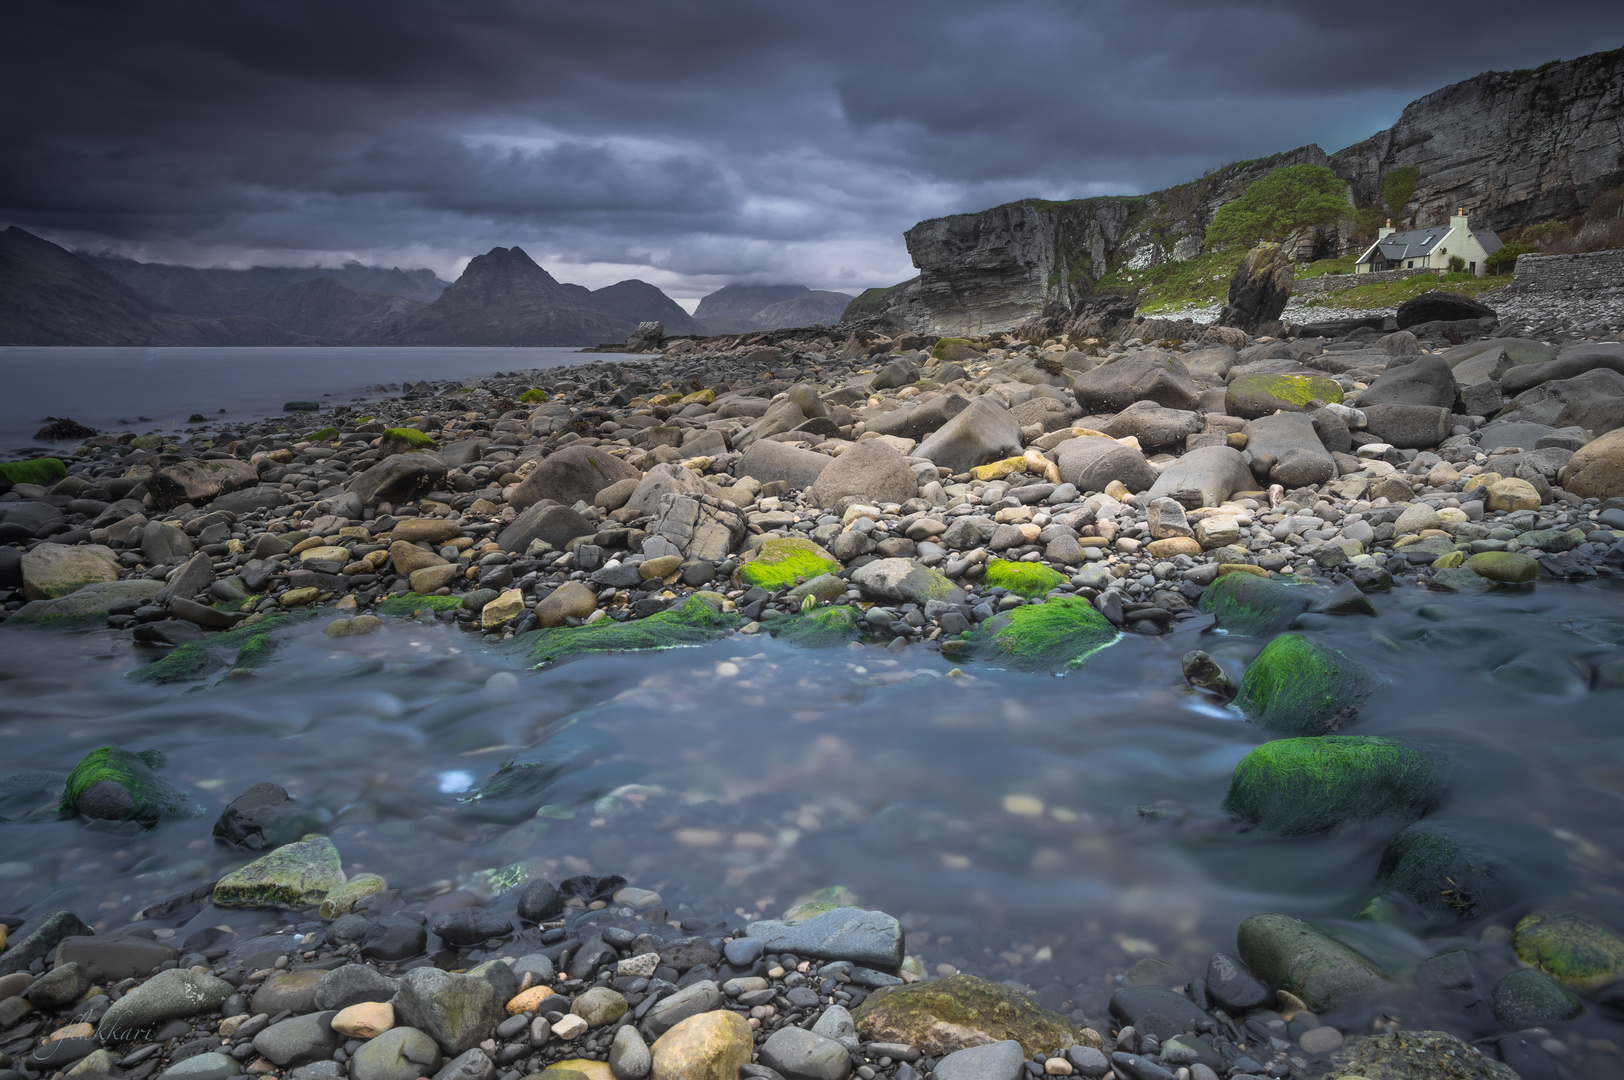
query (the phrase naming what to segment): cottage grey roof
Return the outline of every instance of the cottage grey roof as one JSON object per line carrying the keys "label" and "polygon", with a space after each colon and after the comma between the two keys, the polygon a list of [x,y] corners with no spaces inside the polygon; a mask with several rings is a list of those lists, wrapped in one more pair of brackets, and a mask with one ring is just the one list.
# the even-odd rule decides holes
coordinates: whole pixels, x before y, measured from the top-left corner
{"label": "cottage grey roof", "polygon": [[1378,241],[1375,246],[1385,260],[1390,262],[1423,257],[1429,254],[1449,232],[1449,226],[1442,226],[1396,232]]}
{"label": "cottage grey roof", "polygon": [[1503,247],[1503,243],[1493,231],[1472,228],[1470,231],[1486,253],[1491,255]]}

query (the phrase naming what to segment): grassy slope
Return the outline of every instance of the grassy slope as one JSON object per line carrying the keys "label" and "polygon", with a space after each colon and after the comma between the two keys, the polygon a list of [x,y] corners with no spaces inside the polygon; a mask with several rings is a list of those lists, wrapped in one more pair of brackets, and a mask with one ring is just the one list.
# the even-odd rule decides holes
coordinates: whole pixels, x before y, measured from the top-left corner
{"label": "grassy slope", "polygon": [[1395,280],[1355,286],[1334,291],[1325,296],[1308,299],[1303,306],[1359,309],[1393,307],[1425,292],[1437,289],[1473,296],[1504,286],[1510,282],[1506,277],[1477,278],[1465,273],[1438,275],[1422,274]]}

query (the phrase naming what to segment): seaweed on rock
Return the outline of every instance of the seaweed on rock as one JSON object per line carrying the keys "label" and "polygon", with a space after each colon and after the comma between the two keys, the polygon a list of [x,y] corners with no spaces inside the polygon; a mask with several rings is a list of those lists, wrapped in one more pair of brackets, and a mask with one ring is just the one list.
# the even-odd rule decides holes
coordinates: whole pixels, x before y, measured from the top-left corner
{"label": "seaweed on rock", "polygon": [[570,656],[592,653],[654,650],[702,644],[723,636],[740,621],[736,616],[722,614],[699,597],[691,597],[680,607],[622,623],[607,619],[574,628],[564,627],[542,629],[519,635],[513,641],[537,667]]}
{"label": "seaweed on rock", "polygon": [[798,580],[809,581],[825,574],[838,573],[841,567],[826,550],[811,540],[800,537],[774,537],[765,541],[737,571],[738,578],[746,587],[761,587],[775,592],[796,585]]}
{"label": "seaweed on rock", "polygon": [[105,745],[88,753],[77,763],[65,781],[58,809],[65,812],[76,811],[96,819],[134,821],[147,826],[197,816],[203,810],[194,800],[159,777],[156,771],[164,766],[164,756],[154,749],[136,752]]}
{"label": "seaweed on rock", "polygon": [[1271,641],[1244,672],[1235,704],[1247,718],[1278,734],[1303,736],[1320,735],[1338,730],[1351,719],[1380,682],[1378,676],[1364,664],[1298,633],[1283,633]]}
{"label": "seaweed on rock", "polygon": [[810,609],[800,614],[766,624],[772,636],[790,644],[807,648],[829,648],[844,644],[857,638],[862,632],[859,612],[849,604]]}
{"label": "seaweed on rock", "polygon": [[1446,763],[1440,754],[1393,738],[1370,736],[1323,736],[1280,739],[1256,747],[1236,766],[1223,808],[1245,823],[1279,835],[1307,835],[1326,831],[1344,824],[1390,818],[1413,823],[1439,803],[1447,784]]}
{"label": "seaweed on rock", "polygon": [[994,558],[986,566],[983,579],[985,585],[1002,588],[1009,592],[1029,599],[1044,595],[1067,580],[1064,575],[1039,562],[1014,561]]}
{"label": "seaweed on rock", "polygon": [[215,672],[231,668],[250,668],[262,664],[278,645],[270,635],[315,616],[318,612],[310,607],[259,615],[246,620],[237,627],[178,646],[161,658],[127,673],[127,677],[133,680],[160,684],[201,679]]}
{"label": "seaweed on rock", "polygon": [[390,596],[378,604],[375,612],[380,615],[407,618],[413,617],[420,611],[428,610],[436,613],[453,610],[461,606],[462,596],[450,596],[428,595],[408,592]]}
{"label": "seaweed on rock", "polygon": [[1221,576],[1202,592],[1198,610],[1215,616],[1219,627],[1229,632],[1249,636],[1266,636],[1286,629],[1314,600],[1312,592],[1304,586],[1284,583],[1248,573],[1234,572]]}
{"label": "seaweed on rock", "polygon": [[1022,605],[996,615],[966,635],[969,656],[1018,670],[1033,672],[1054,672],[1079,667],[1099,651],[1115,643],[1122,635],[1085,599],[1073,596],[1055,596],[1040,604]]}

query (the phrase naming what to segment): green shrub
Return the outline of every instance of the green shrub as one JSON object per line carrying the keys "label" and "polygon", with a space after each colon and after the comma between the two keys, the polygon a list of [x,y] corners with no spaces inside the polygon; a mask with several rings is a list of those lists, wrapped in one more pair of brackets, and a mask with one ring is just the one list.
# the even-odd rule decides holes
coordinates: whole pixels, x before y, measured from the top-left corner
{"label": "green shrub", "polygon": [[1503,269],[1514,269],[1516,261],[1519,255],[1535,252],[1538,248],[1532,243],[1519,242],[1507,244],[1497,251],[1488,256],[1485,262],[1485,267],[1489,273],[1497,275],[1501,273]]}
{"label": "green shrub", "polygon": [[1329,169],[1321,166],[1302,164],[1276,169],[1248,187],[1242,195],[1219,208],[1207,230],[1206,245],[1209,249],[1232,246],[1249,247],[1260,241],[1281,241],[1297,229],[1330,224],[1352,215],[1353,209],[1347,200],[1343,181]]}
{"label": "green shrub", "polygon": [[1462,256],[1455,255],[1449,257],[1448,262],[1450,272],[1455,273],[1461,273],[1466,271],[1466,261]]}

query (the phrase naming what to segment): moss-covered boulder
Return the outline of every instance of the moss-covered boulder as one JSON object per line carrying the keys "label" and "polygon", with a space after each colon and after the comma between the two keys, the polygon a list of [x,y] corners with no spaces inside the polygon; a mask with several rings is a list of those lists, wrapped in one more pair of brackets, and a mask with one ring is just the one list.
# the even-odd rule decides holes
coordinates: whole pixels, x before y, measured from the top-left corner
{"label": "moss-covered boulder", "polygon": [[1075,1029],[1066,1018],[1040,1006],[1017,990],[961,973],[938,980],[875,990],[852,1014],[860,1035],[867,1040],[908,1044],[935,1058],[967,1047],[1011,1039],[1020,1043],[1027,1057],[1039,1052],[1050,1053],[1073,1044],[1100,1046],[1092,1032]]}
{"label": "moss-covered boulder", "polygon": [[1254,419],[1269,416],[1279,410],[1302,411],[1309,402],[1316,399],[1325,403],[1342,403],[1343,392],[1339,384],[1329,377],[1285,374],[1255,373],[1238,376],[1228,383],[1225,394],[1225,412],[1232,416]]}
{"label": "moss-covered boulder", "polygon": [[227,670],[250,669],[262,665],[281,646],[276,634],[319,614],[316,609],[295,609],[286,611],[255,615],[231,630],[213,634],[177,647],[159,659],[129,672],[126,677],[136,681],[163,683],[199,680]]}
{"label": "moss-covered boulder", "polygon": [[99,820],[133,821],[149,827],[165,822],[190,818],[202,814],[202,808],[188,795],[168,783],[156,773],[164,764],[164,756],[156,750],[134,752],[108,745],[92,751],[82,758],[67,777],[59,804],[59,809]]}
{"label": "moss-covered boulder", "polygon": [[936,342],[931,351],[932,359],[940,363],[953,363],[982,355],[970,339],[959,337],[942,337]]}
{"label": "moss-covered boulder", "polygon": [[1285,633],[1272,640],[1245,671],[1235,703],[1248,719],[1280,735],[1311,736],[1337,731],[1351,721],[1361,705],[1379,685],[1379,677],[1366,665],[1299,633]]}
{"label": "moss-covered boulder", "polygon": [[53,457],[43,457],[24,461],[0,462],[0,475],[14,484],[23,483],[47,487],[66,476],[66,466],[60,459]]}
{"label": "moss-covered boulder", "polygon": [[376,612],[381,615],[404,618],[410,618],[423,610],[435,613],[454,610],[461,606],[462,600],[460,596],[427,595],[409,592],[390,596],[377,606]]}
{"label": "moss-covered boulder", "polygon": [[1122,635],[1084,598],[1073,596],[1055,596],[1040,604],[1023,605],[995,615],[966,635],[964,655],[1017,670],[1032,672],[1057,672],[1079,667],[1099,651],[1115,643]]}
{"label": "moss-covered boulder", "polygon": [[252,907],[302,908],[320,905],[330,892],[345,882],[339,853],[329,838],[316,836],[280,847],[221,878],[213,890],[212,901],[217,907]]}
{"label": "moss-covered boulder", "polygon": [[1407,897],[1429,921],[1440,922],[1467,919],[1502,909],[1512,900],[1511,871],[1507,864],[1478,838],[1453,827],[1431,822],[1419,822],[1406,828],[1388,841],[1374,881],[1377,892]]}
{"label": "moss-covered boulder", "polygon": [[983,578],[984,584],[990,587],[998,587],[1022,597],[1033,598],[1044,595],[1067,580],[1064,575],[1041,563],[1005,560],[994,558],[987,563]]}
{"label": "moss-covered boulder", "polygon": [[622,623],[606,619],[576,628],[564,627],[537,630],[517,637],[513,641],[537,667],[569,656],[593,653],[653,650],[701,644],[723,636],[740,621],[736,616],[725,615],[698,597],[691,597],[680,607]]}
{"label": "moss-covered boulder", "polygon": [[832,604],[846,596],[847,582],[834,573],[826,573],[810,579],[790,590],[789,596],[792,600],[803,601],[808,597],[814,597],[819,603]]}
{"label": "moss-covered boulder", "polygon": [[771,537],[751,553],[749,560],[739,567],[736,577],[744,587],[759,587],[776,592],[827,574],[838,573],[841,567],[829,552],[811,540],[800,537]]}
{"label": "moss-covered boulder", "polygon": [[1244,920],[1237,931],[1238,953],[1249,969],[1273,989],[1291,992],[1316,1011],[1354,1002],[1395,988],[1388,974],[1374,962],[1314,926],[1281,914],[1258,914]]}
{"label": "moss-covered boulder", "polygon": [[43,543],[23,553],[20,559],[20,565],[24,594],[28,601],[50,600],[66,596],[92,584],[117,582],[119,575],[118,556],[108,547],[99,544],[75,545]]}
{"label": "moss-covered boulder", "polygon": [[1518,1072],[1457,1037],[1443,1031],[1402,1029],[1387,1034],[1349,1037],[1328,1059],[1327,1077],[1373,1080],[1520,1080]]}
{"label": "moss-covered boulder", "polygon": [[105,627],[108,609],[127,600],[150,600],[163,586],[162,582],[146,578],[133,578],[119,581],[95,582],[58,598],[28,602],[1,625],[11,629],[33,628],[40,629],[88,629]]}
{"label": "moss-covered boulder", "polygon": [[813,608],[788,618],[776,620],[767,625],[774,637],[794,645],[809,648],[830,648],[845,644],[862,635],[860,613],[850,604]]}
{"label": "moss-covered boulder", "polygon": [[1285,629],[1315,600],[1312,592],[1304,586],[1290,584],[1249,573],[1228,573],[1218,578],[1204,590],[1198,605],[1202,612],[1214,615],[1220,628],[1232,633],[1250,636],[1269,636]]}
{"label": "moss-covered boulder", "polygon": [[1624,940],[1610,929],[1581,915],[1561,912],[1535,912],[1524,917],[1515,927],[1512,940],[1513,948],[1520,961],[1545,973],[1574,989],[1591,990],[1609,985],[1624,976]]}
{"label": "moss-covered boulder", "polygon": [[397,428],[386,429],[382,435],[383,445],[387,453],[394,454],[408,453],[432,449],[438,447],[438,442],[426,433],[413,428]]}
{"label": "moss-covered boulder", "polygon": [[1420,819],[1439,802],[1447,786],[1446,764],[1441,755],[1392,738],[1369,736],[1326,736],[1275,740],[1253,749],[1236,767],[1223,808],[1246,824],[1280,835],[1306,835],[1325,831],[1343,824],[1388,819],[1408,823]]}
{"label": "moss-covered boulder", "polygon": [[539,388],[530,388],[523,392],[518,399],[521,403],[530,404],[535,404],[544,403],[548,400],[548,396],[547,392]]}
{"label": "moss-covered boulder", "polygon": [[1518,552],[1498,551],[1489,551],[1476,554],[1465,560],[1465,568],[1488,580],[1503,584],[1526,584],[1534,582],[1538,575],[1539,565],[1533,557]]}
{"label": "moss-covered boulder", "polygon": [[1426,582],[1428,587],[1440,591],[1459,593],[1477,593],[1490,591],[1494,587],[1494,583],[1462,565],[1436,570]]}

